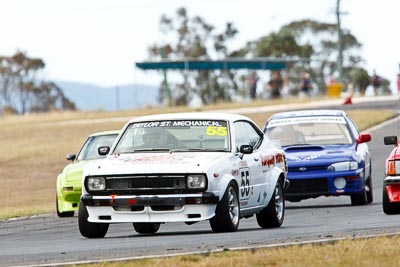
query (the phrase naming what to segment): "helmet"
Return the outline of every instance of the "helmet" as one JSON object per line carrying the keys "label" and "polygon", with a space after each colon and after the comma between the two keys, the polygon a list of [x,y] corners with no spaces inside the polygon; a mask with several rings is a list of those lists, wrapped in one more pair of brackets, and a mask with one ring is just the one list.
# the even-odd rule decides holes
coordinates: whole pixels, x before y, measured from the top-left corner
{"label": "helmet", "polygon": [[146,128],[143,134],[143,143],[146,145],[150,145],[155,146],[160,143],[161,134],[160,129],[160,128],[153,127],[151,128]]}

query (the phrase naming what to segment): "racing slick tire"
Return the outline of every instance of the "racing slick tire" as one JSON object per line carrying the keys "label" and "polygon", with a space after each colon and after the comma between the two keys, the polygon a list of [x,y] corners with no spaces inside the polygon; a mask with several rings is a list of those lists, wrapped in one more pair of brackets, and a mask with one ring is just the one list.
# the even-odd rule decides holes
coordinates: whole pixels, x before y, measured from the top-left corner
{"label": "racing slick tire", "polygon": [[286,200],[290,202],[300,202],[302,199],[303,198],[295,197],[286,197]]}
{"label": "racing slick tire", "polygon": [[386,188],[386,184],[385,181],[383,185],[382,202],[383,210],[385,214],[391,215],[396,214],[400,214],[400,202],[390,202]]}
{"label": "racing slick tire", "polygon": [[89,216],[87,211],[86,206],[81,200],[80,202],[78,216],[78,220],[79,228],[81,235],[88,238],[103,238],[106,234],[108,230],[110,224],[106,223],[92,223],[87,220]]}
{"label": "racing slick tire", "polygon": [[210,225],[214,233],[215,232],[234,232],[238,229],[240,217],[240,205],[238,191],[237,187],[232,181],[228,186],[226,191],[223,197],[216,207],[215,216],[210,219]]}
{"label": "racing slick tire", "polygon": [[367,180],[366,179],[366,184],[368,188],[367,191],[367,204],[369,204],[373,202],[373,192],[372,175],[372,163],[370,162],[369,176]]}
{"label": "racing slick tire", "polygon": [[56,193],[56,208],[57,216],[61,218],[68,217],[73,217],[74,215],[74,211],[64,212],[60,212],[59,210],[58,201],[58,197]]}
{"label": "racing slick tire", "polygon": [[156,233],[159,229],[160,227],[160,223],[133,223],[133,226],[136,232],[140,234],[152,234]]}
{"label": "racing slick tire", "polygon": [[366,193],[367,197],[367,204],[369,204],[373,202],[373,192],[372,177],[370,176],[367,181],[368,189]]}
{"label": "racing slick tire", "polygon": [[278,180],[273,194],[267,206],[262,210],[256,214],[256,218],[258,223],[260,227],[265,228],[271,228],[280,227],[284,221],[285,207],[284,194],[282,185],[280,180]]}
{"label": "racing slick tire", "polygon": [[[350,196],[351,198],[351,205],[354,206],[365,205],[371,203],[372,203],[373,199],[372,177],[370,176],[365,180],[365,184],[362,193],[355,194]],[[368,189],[366,188],[367,186],[368,188]]]}
{"label": "racing slick tire", "polygon": [[364,188],[363,192],[358,194],[354,194],[350,196],[351,200],[351,205],[354,206],[366,205],[367,203],[367,193],[365,189]]}

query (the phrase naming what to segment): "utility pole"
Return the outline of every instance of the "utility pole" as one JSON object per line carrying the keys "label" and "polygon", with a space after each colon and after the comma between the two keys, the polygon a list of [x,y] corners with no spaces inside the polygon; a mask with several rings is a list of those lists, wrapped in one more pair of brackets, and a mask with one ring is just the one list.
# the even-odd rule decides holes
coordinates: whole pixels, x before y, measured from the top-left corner
{"label": "utility pole", "polygon": [[339,82],[342,83],[343,83],[343,41],[342,43],[343,36],[341,28],[341,22],[340,18],[341,14],[340,9],[340,0],[337,0],[336,12],[337,22],[338,42],[338,56],[337,63],[339,75]]}
{"label": "utility pole", "polygon": [[[166,95],[167,99],[167,106],[169,106],[169,107],[173,105],[173,103],[171,91],[168,84],[167,77],[167,72],[164,68],[162,71],[163,75],[162,89]],[[165,50],[164,52],[165,46],[161,48],[160,48],[158,52],[161,57],[162,60],[166,59]]]}
{"label": "utility pole", "polygon": [[119,111],[120,107],[120,106],[119,99],[120,101],[119,92],[119,88],[120,87],[116,86],[116,111]]}

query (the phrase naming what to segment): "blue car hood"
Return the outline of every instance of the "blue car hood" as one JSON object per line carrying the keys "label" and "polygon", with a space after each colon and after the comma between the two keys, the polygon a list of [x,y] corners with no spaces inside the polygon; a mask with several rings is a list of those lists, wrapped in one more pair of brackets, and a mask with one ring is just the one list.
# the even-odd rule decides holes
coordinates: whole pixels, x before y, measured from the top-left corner
{"label": "blue car hood", "polygon": [[305,145],[300,146],[293,146],[283,147],[289,165],[316,165],[329,164],[335,162],[340,162],[350,160],[354,160],[355,154],[355,145],[333,145],[325,146]]}

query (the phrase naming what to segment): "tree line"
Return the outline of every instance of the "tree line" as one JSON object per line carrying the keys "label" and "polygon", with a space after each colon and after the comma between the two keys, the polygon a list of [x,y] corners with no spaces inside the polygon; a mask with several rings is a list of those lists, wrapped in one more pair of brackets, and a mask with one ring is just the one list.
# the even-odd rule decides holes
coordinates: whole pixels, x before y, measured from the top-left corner
{"label": "tree line", "polygon": [[54,82],[42,80],[40,75],[45,66],[43,59],[28,57],[25,52],[17,51],[13,56],[0,56],[0,112],[16,114],[23,114],[33,112],[46,112],[54,110],[76,110],[75,104],[68,99],[64,94],[61,88],[57,86]]}
{"label": "tree line", "polygon": [[[326,77],[338,75],[337,61],[338,51],[337,25],[333,23],[327,23],[307,19],[292,22],[283,26],[277,31],[248,42],[239,49],[231,50],[232,44],[239,31],[232,22],[226,23],[224,30],[220,32],[203,18],[199,16],[190,17],[185,7],[178,8],[174,16],[162,15],[159,24],[161,33],[166,41],[155,43],[149,47],[149,54],[150,60],[180,60],[185,59],[213,60],[238,57],[248,58],[265,57],[302,57],[310,64],[296,63],[289,65],[285,72],[292,85],[298,82],[300,73],[307,72],[318,87],[321,94],[326,93]],[[194,95],[198,95],[204,103],[219,101],[230,101],[243,89],[243,85],[246,78],[243,72],[229,70],[223,71],[205,70],[188,72],[183,70],[180,73],[181,81],[173,85],[167,84],[165,77],[161,87],[160,101],[170,95],[176,105],[186,105]],[[360,93],[364,94],[371,78],[363,66],[364,61],[360,53],[361,44],[353,34],[347,29],[342,29],[343,35],[342,43],[343,49],[343,75],[345,84],[351,83]],[[388,90],[389,83],[388,79],[382,79],[382,85]]]}

